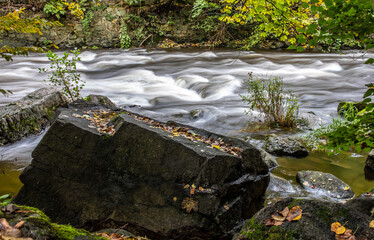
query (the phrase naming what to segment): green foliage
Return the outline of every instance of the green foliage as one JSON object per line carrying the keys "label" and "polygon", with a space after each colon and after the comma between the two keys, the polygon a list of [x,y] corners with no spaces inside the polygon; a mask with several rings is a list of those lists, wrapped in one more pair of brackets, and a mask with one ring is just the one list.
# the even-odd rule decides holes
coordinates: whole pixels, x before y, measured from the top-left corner
{"label": "green foliage", "polygon": [[49,14],[57,17],[57,19],[60,19],[61,17],[66,15],[66,11],[65,9],[66,5],[63,3],[59,1],[55,0],[56,1],[50,1],[45,4],[44,9],[43,9],[46,14]]}
{"label": "green foliage", "polygon": [[327,126],[323,126],[311,132],[307,137],[310,146],[315,150],[326,150],[331,153],[334,152],[339,153],[342,151],[355,151],[359,152],[363,150],[369,152],[371,148],[374,148],[374,113],[372,104],[368,104],[365,109],[359,112],[353,104],[350,104],[348,108],[345,110],[342,118],[334,118],[332,123]]}
{"label": "green foliage", "polygon": [[251,75],[248,81],[248,95],[241,96],[242,100],[248,104],[250,109],[253,110],[257,109],[263,114],[264,118],[265,124],[270,127],[278,126],[283,127],[296,127],[296,118],[298,114],[299,105],[298,100],[294,94],[290,91],[286,94],[283,85],[283,80],[279,77],[272,77],[267,80],[255,77],[255,78]]}
{"label": "green foliage", "polygon": [[92,20],[94,16],[93,12],[94,11],[90,10],[85,14],[85,18],[81,20],[83,29],[87,37],[90,37],[91,35],[91,26]]}
{"label": "green foliage", "polygon": [[[47,56],[51,63],[50,67],[51,75],[48,76],[48,82],[55,86],[62,86],[62,92],[73,101],[80,97],[80,91],[83,87],[85,82],[80,79],[80,74],[76,73],[76,63],[81,60],[79,56],[81,52],[78,50],[72,50],[71,52],[73,55],[71,59],[69,59],[69,54],[71,53],[65,52],[61,58],[55,53],[48,51]],[[47,70],[43,68],[39,68],[39,72],[47,72]]]}
{"label": "green foliage", "polygon": [[4,205],[6,205],[10,203],[11,199],[10,194],[7,194],[0,196],[0,207]]}
{"label": "green foliage", "polygon": [[131,6],[133,5],[137,5],[142,2],[141,1],[141,0],[125,0],[125,2],[126,4]]}
{"label": "green foliage", "polygon": [[128,34],[127,29],[127,25],[124,23],[122,23],[120,27],[120,32],[119,36],[120,44],[121,48],[127,49],[131,47],[131,39],[129,35]]}

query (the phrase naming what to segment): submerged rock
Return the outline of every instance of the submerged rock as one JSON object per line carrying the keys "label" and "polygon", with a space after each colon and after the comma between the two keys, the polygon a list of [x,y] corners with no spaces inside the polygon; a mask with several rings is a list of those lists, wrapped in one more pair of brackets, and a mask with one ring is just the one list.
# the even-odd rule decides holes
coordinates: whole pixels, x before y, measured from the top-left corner
{"label": "submerged rock", "polygon": [[265,144],[265,149],[268,153],[273,154],[279,156],[290,156],[298,158],[303,158],[309,155],[309,153],[307,149],[303,146],[296,140],[290,137],[284,138],[279,137],[273,134],[272,134],[268,136],[267,136]]}
{"label": "submerged rock", "polygon": [[332,198],[343,199],[351,198],[355,195],[351,188],[345,183],[330,173],[326,173],[317,171],[301,171],[297,173],[296,179],[299,184],[305,189],[309,192],[320,195],[324,195]]}
{"label": "submerged rock", "polygon": [[[342,204],[318,200],[311,200],[287,198],[270,205],[261,210],[251,219],[247,220],[239,234],[234,239],[240,240],[247,239],[298,239],[302,240],[309,239],[323,240],[330,239],[335,239],[335,233],[331,229],[331,224],[338,222],[347,229],[352,230],[352,234],[358,239],[374,239],[374,231],[369,228],[369,224],[372,219],[370,217],[359,212]],[[298,205],[302,211],[301,218],[297,221],[290,221],[286,220],[279,226],[265,226],[265,221],[278,211],[282,211],[286,206],[290,209]]]}
{"label": "submerged rock", "polygon": [[42,88],[29,94],[25,97],[17,101],[4,106],[0,106],[0,145],[14,142],[23,138],[29,135],[37,133],[44,129],[50,122],[54,113],[54,111],[57,107],[65,104],[68,102],[67,98],[54,88]]}
{"label": "submerged rock", "polygon": [[190,133],[221,140],[243,150],[240,157],[224,152],[203,142],[166,131],[151,124],[153,120],[123,113],[115,117],[113,125],[117,132],[112,136],[101,133],[89,126],[90,122],[85,119],[86,109],[62,109],[60,114],[34,151],[31,165],[26,168],[19,178],[25,184],[13,201],[43,209],[55,221],[94,230],[102,228],[117,228],[126,225],[126,230],[138,235],[146,235],[152,239],[230,239],[233,229],[240,227],[243,221],[263,207],[265,190],[269,182],[269,171],[261,156],[261,151],[251,145],[240,140],[217,135],[198,129],[191,129]]}

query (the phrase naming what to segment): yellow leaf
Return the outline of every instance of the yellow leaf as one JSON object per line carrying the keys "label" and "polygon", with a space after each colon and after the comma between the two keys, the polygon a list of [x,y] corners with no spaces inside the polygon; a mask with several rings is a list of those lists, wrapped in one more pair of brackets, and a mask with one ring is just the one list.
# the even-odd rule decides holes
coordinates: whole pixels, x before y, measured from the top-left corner
{"label": "yellow leaf", "polygon": [[350,188],[351,187],[347,186],[343,189],[346,191],[350,189]]}
{"label": "yellow leaf", "polygon": [[341,224],[339,222],[335,222],[331,224],[331,231],[336,232],[336,231],[340,226],[341,228]]}
{"label": "yellow leaf", "polygon": [[346,229],[344,226],[342,226],[338,228],[337,229],[335,232],[336,234],[340,235],[345,233]]}
{"label": "yellow leaf", "polygon": [[371,228],[374,228],[374,220],[372,220],[369,224],[370,229]]}

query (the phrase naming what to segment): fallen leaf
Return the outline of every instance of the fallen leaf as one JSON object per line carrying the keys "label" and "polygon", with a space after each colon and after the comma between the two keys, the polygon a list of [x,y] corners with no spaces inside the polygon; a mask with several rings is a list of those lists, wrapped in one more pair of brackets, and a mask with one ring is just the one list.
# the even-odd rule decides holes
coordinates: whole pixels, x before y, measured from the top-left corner
{"label": "fallen leaf", "polygon": [[230,208],[228,202],[226,202],[224,206],[225,211],[226,210],[229,210]]}
{"label": "fallen leaf", "polygon": [[283,211],[279,212],[282,216],[287,217],[289,213],[289,209],[287,206]]}
{"label": "fallen leaf", "polygon": [[331,224],[331,231],[336,232],[336,231],[340,226],[341,228],[341,224],[339,222],[335,222]]}
{"label": "fallen leaf", "polygon": [[374,228],[374,220],[372,220],[369,224],[370,229],[371,228]]}
{"label": "fallen leaf", "polygon": [[196,212],[198,209],[198,202],[192,198],[190,197],[186,198],[182,201],[182,208],[187,210],[185,211],[188,213],[190,213],[193,209]]}
{"label": "fallen leaf", "polygon": [[302,208],[301,210],[300,206],[296,206],[292,208],[291,208],[288,215],[286,219],[289,221],[297,221],[301,218],[302,214]]}
{"label": "fallen leaf", "polygon": [[177,197],[173,197],[173,201],[177,201]]}
{"label": "fallen leaf", "polygon": [[271,218],[267,219],[266,219],[264,223],[266,226],[279,226],[283,224],[283,223],[282,221],[278,221]]}
{"label": "fallen leaf", "polygon": [[343,190],[347,191],[351,188],[348,186],[347,186],[343,188],[345,189]]}
{"label": "fallen leaf", "polygon": [[198,189],[200,190],[198,191],[204,191],[204,188],[200,186]]}

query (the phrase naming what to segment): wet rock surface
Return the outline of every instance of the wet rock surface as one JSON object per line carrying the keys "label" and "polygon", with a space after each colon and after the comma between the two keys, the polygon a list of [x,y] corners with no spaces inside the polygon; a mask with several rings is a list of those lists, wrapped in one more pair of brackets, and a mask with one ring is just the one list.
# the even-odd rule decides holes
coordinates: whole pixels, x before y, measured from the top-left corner
{"label": "wet rock surface", "polygon": [[354,209],[362,213],[372,217],[374,216],[374,190],[373,190],[370,192],[364,193],[355,198],[350,200],[345,203],[345,205]]}
{"label": "wet rock surface", "polygon": [[270,171],[275,168],[279,166],[279,165],[275,157],[265,151],[266,150],[260,149],[261,153],[261,155],[263,159],[267,165]]}
{"label": "wet rock surface", "polygon": [[368,169],[373,172],[374,170],[374,149],[372,149],[369,153],[367,158],[365,162],[365,168],[369,168]]}
{"label": "wet rock surface", "polygon": [[317,171],[301,171],[297,173],[296,179],[299,184],[305,189],[309,192],[315,194],[320,195],[324,195],[332,198],[343,199],[351,198],[355,195],[351,188],[345,183],[330,173],[326,173]]}
{"label": "wet rock surface", "polygon": [[[311,200],[287,198],[270,205],[261,210],[251,219],[246,221],[240,233],[235,236],[234,239],[300,239],[305,240],[310,239],[322,240],[331,239],[335,239],[335,233],[331,229],[331,223],[338,222],[345,226],[345,228],[352,230],[356,239],[374,239],[374,231],[368,226],[372,218],[340,203],[335,203],[318,200]],[[302,211],[301,218],[297,221],[291,221],[285,220],[281,226],[265,226],[265,220],[269,218],[278,211],[282,211],[286,207],[292,208],[298,205]]]}
{"label": "wet rock surface", "polygon": [[242,156],[238,157],[212,147],[203,142],[193,141],[152,126],[146,122],[138,120],[127,114],[121,114],[115,118],[114,124],[116,131],[113,136],[100,133],[90,126],[86,119],[73,116],[83,115],[86,109],[61,109],[61,113],[34,151],[31,165],[26,168],[19,178],[25,184],[13,201],[17,203],[34,206],[42,209],[55,221],[93,230],[104,228],[116,228],[126,225],[126,230],[138,235],[146,235],[152,239],[230,239],[234,229],[240,227],[243,221],[263,207],[265,191],[269,182],[269,169],[262,159],[260,150],[241,140],[220,136],[198,129],[193,129],[194,133],[211,138],[220,139],[242,149]]}
{"label": "wet rock surface", "polygon": [[17,101],[4,106],[0,106],[0,145],[15,142],[29,135],[37,133],[44,129],[50,123],[56,108],[67,103],[67,98],[54,88],[42,88],[29,94],[25,97]]}
{"label": "wet rock surface", "polygon": [[296,192],[294,188],[290,182],[283,178],[277,176],[273,174],[270,174],[270,180],[269,185],[267,189],[267,191],[271,191],[281,193],[294,193]]}
{"label": "wet rock surface", "polygon": [[309,153],[307,149],[303,146],[296,140],[290,137],[284,138],[279,137],[273,134],[272,134],[268,136],[267,136],[265,144],[265,149],[268,153],[273,154],[277,156],[289,156],[299,158],[303,158],[309,155]]}
{"label": "wet rock surface", "polygon": [[318,128],[322,123],[322,119],[315,114],[315,113],[311,111],[309,112],[299,113],[297,120],[298,127],[302,129],[311,130]]}

